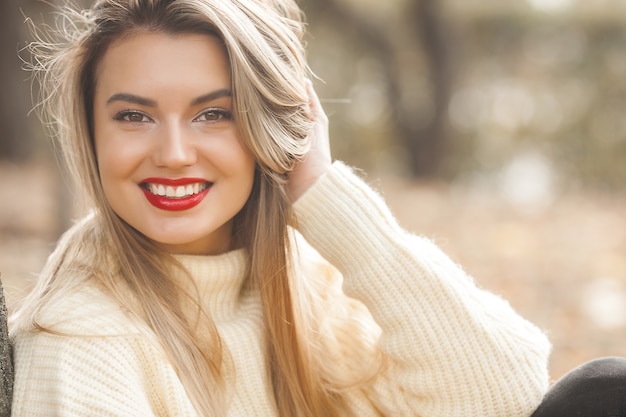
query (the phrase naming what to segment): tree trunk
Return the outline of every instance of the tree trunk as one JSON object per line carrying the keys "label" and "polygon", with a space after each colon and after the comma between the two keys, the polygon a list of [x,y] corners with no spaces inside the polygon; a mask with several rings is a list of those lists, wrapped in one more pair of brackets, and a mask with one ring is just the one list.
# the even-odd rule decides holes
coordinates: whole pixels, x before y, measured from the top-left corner
{"label": "tree trunk", "polygon": [[23,160],[29,157],[33,152],[34,141],[31,136],[27,116],[29,107],[26,103],[29,96],[29,85],[25,80],[29,76],[21,69],[22,63],[18,55],[21,44],[24,40],[21,31],[23,19],[20,13],[18,0],[0,0],[0,58],[0,90],[2,94],[0,101],[0,159]]}
{"label": "tree trunk", "polygon": [[400,135],[401,139],[408,150],[411,173],[416,177],[430,177],[436,175],[445,154],[447,142],[447,114],[451,91],[452,75],[448,38],[445,25],[437,8],[437,0],[415,0],[411,12],[417,40],[421,45],[428,67],[431,89],[430,94],[433,103],[432,116],[424,126],[416,126],[414,121],[420,119],[408,112],[401,113],[400,118],[407,118],[399,123]]}
{"label": "tree trunk", "polygon": [[447,109],[449,100],[452,74],[447,43],[446,29],[436,5],[436,0],[414,0],[408,14],[410,20],[406,23],[414,29],[416,43],[415,48],[421,47],[427,66],[431,88],[430,94],[434,107],[432,111],[433,116],[424,125],[419,122],[424,119],[415,113],[419,103],[407,103],[403,100],[401,72],[398,67],[398,51],[407,45],[399,45],[397,40],[392,38],[389,30],[374,19],[362,13],[340,0],[315,0],[315,7],[326,15],[332,17],[344,28],[352,28],[358,35],[359,41],[369,46],[385,70],[386,95],[394,117],[394,128],[400,144],[407,151],[410,174],[416,177],[429,177],[437,174],[445,152],[446,144]]}
{"label": "tree trunk", "polygon": [[0,369],[2,373],[2,379],[0,382],[0,417],[9,417],[11,413],[11,405],[13,389],[13,381],[14,373],[12,361],[12,351],[10,342],[8,337],[7,318],[7,312],[3,290],[0,282]]}

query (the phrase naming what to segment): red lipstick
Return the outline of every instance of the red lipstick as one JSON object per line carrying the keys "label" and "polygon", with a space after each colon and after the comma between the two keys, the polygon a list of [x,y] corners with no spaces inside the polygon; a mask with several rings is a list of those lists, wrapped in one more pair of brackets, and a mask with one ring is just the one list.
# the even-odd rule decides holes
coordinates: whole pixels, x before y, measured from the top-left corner
{"label": "red lipstick", "polygon": [[[180,178],[176,179],[166,178],[147,178],[140,182],[140,186],[150,204],[157,208],[168,211],[182,211],[190,209],[201,203],[211,189],[212,183],[200,178]],[[185,186],[193,186],[193,193],[187,193]]]}

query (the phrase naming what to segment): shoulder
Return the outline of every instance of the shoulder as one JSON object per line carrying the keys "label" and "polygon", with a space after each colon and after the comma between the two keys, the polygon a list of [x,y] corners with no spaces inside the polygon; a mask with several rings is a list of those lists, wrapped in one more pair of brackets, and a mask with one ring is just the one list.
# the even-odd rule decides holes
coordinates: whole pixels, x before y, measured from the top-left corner
{"label": "shoulder", "polygon": [[[133,319],[110,297],[94,286],[85,285],[78,289],[51,300],[40,311],[37,317],[37,328],[19,328],[12,331],[13,352],[15,368],[14,404],[20,411],[15,415],[33,415],[33,407],[44,406],[45,413],[36,415],[88,415],[95,409],[107,410],[109,415],[148,415],[151,409],[149,402],[153,391],[163,387],[146,387],[145,381],[166,378],[170,381],[175,381],[175,374],[168,362],[165,354],[155,341],[154,336]],[[74,414],[68,413],[70,409],[75,410]]]}
{"label": "shoulder", "polygon": [[336,383],[350,385],[356,381],[366,379],[375,374],[381,365],[380,353],[377,347],[381,332],[380,328],[369,311],[362,302],[346,295],[343,291],[343,277],[339,271],[316,251],[302,236],[295,234],[296,248],[296,272],[306,288],[306,292],[311,298],[311,313],[316,317],[317,333],[320,337],[316,341],[316,350],[322,359],[320,363],[324,368],[324,372]]}
{"label": "shoulder", "polygon": [[[321,310],[324,315],[333,318],[365,314],[369,317],[369,314],[361,302],[345,295],[342,288],[344,279],[340,271],[311,246],[297,231],[293,231],[294,253],[294,264],[295,272],[301,279],[309,294],[314,297],[313,303],[325,305],[325,308]],[[330,306],[335,306],[329,310]],[[343,314],[338,314],[340,310]]]}
{"label": "shoulder", "polygon": [[331,294],[340,294],[343,281],[343,277],[337,268],[328,261],[314,248],[309,243],[297,230],[292,229],[292,240],[294,269],[296,274],[304,279],[304,284],[311,291],[317,295],[321,295],[325,298]]}
{"label": "shoulder", "polygon": [[[178,387],[175,372],[168,362],[165,354],[154,344],[140,334],[112,335],[112,330],[92,328],[84,321],[72,318],[54,326],[53,331],[19,332],[14,337],[14,351],[15,381],[13,397],[13,411],[16,416],[48,416],[91,415],[97,409],[101,415],[129,416],[152,415],[156,406],[163,406],[162,398],[167,396],[169,387]],[[85,336],[76,332],[90,331],[92,335]],[[98,320],[90,320],[89,325],[99,325]],[[185,398],[181,393],[176,399]],[[66,333],[58,333],[59,329]]]}
{"label": "shoulder", "polygon": [[142,324],[135,318],[122,306],[101,289],[90,283],[85,283],[79,287],[51,298],[41,308],[36,318],[37,326],[50,332],[75,336],[115,336],[137,334],[142,333]]}

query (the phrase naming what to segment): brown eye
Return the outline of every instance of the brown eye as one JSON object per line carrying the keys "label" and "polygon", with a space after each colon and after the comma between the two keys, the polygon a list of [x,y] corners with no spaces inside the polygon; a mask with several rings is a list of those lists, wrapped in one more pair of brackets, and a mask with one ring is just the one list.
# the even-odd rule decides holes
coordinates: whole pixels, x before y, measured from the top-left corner
{"label": "brown eye", "polygon": [[126,119],[131,122],[141,122],[144,120],[144,116],[142,114],[138,113],[129,113],[128,115],[127,113]]}
{"label": "brown eye", "polygon": [[220,109],[212,109],[204,112],[198,116],[195,120],[203,122],[218,122],[222,120],[226,120],[231,119],[231,115],[229,111]]}
{"label": "brown eye", "polygon": [[117,114],[114,118],[115,120],[120,121],[134,123],[141,123],[150,122],[151,120],[149,117],[140,112],[134,111],[124,111]]}

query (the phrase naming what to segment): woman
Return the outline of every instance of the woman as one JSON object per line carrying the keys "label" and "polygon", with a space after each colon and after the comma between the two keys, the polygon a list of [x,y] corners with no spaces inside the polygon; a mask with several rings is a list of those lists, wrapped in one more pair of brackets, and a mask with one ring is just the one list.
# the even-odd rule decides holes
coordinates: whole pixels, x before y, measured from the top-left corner
{"label": "woman", "polygon": [[431,242],[402,231],[379,196],[341,162],[331,163],[325,115],[310,82],[301,41],[303,29],[299,9],[291,0],[100,0],[88,13],[65,11],[60,41],[35,43],[33,50],[46,93],[42,104],[64,151],[68,165],[91,212],[66,233],[49,260],[34,291],[12,318],[16,379],[12,412],[18,416],[439,416],[527,416],[537,407],[547,387],[548,340],[537,328],[517,315],[502,299],[481,290]]}

